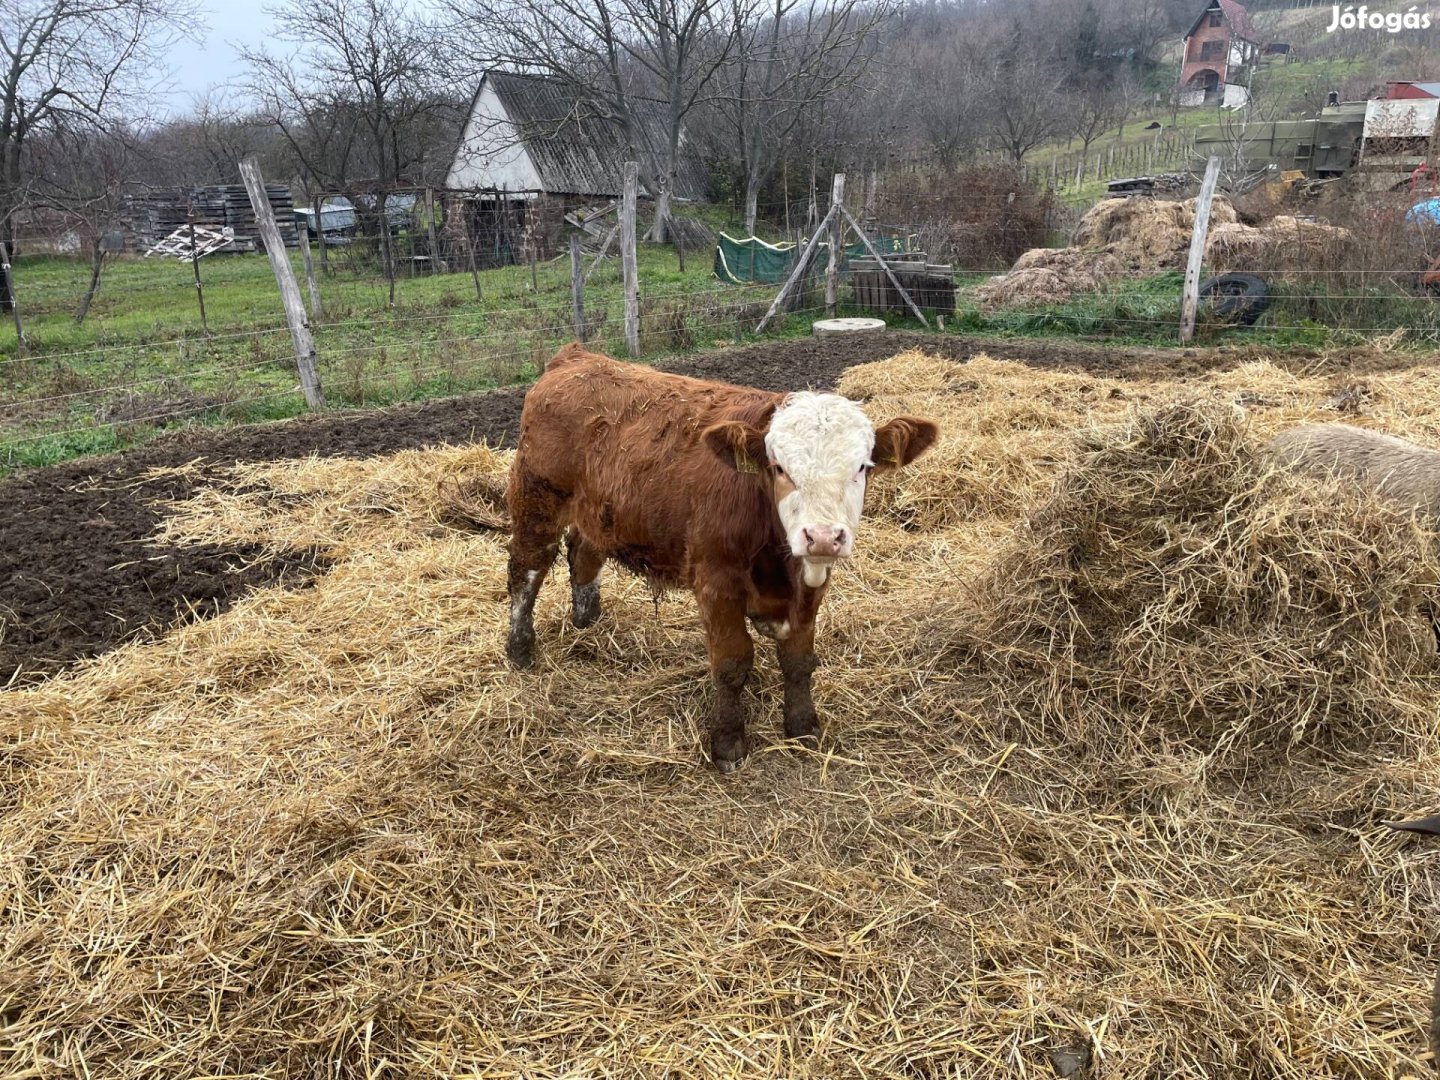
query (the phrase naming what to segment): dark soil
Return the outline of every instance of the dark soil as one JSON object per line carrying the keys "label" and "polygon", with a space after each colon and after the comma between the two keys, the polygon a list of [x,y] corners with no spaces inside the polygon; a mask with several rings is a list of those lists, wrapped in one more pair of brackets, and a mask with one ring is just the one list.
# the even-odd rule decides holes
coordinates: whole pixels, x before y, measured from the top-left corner
{"label": "dark soil", "polygon": [[[286,581],[300,586],[319,568],[315,559],[296,555],[251,565],[257,551],[218,548],[176,549],[149,544],[160,516],[152,503],[189,497],[197,485],[191,477],[143,478],[146,471],[202,460],[213,470],[241,460],[287,459],[313,454],[362,457],[445,443],[484,441],[503,446],[514,438],[525,388],[515,388],[380,410],[333,412],[272,424],[184,431],[122,454],[77,460],[0,480],[0,685],[41,679],[75,660],[97,655],[134,636],[221,612],[251,589]],[[722,350],[666,362],[665,369],[774,390],[832,387],[846,367],[887,357],[911,345],[961,361],[982,350],[1045,367],[1063,367],[1120,377],[1163,375],[1179,378],[1250,359],[1251,350],[1152,350],[1045,341],[990,341],[954,336],[892,332],[872,337],[791,340]],[[1416,360],[1366,353],[1313,355],[1288,352],[1282,362],[1296,367],[1362,371],[1413,365]]]}

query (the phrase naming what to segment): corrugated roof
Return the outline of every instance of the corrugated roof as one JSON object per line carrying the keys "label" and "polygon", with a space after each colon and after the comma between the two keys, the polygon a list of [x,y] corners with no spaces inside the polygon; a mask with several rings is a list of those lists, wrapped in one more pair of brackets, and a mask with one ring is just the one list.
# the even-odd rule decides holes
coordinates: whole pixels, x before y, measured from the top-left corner
{"label": "corrugated roof", "polygon": [[[546,192],[614,196],[620,192],[627,148],[618,123],[604,115],[562,79],[492,70],[484,77],[496,94],[537,171]],[[641,138],[656,148],[665,145],[667,102],[640,98],[634,102],[641,126]],[[674,195],[684,198],[704,198],[706,177],[699,163],[682,154]]]}

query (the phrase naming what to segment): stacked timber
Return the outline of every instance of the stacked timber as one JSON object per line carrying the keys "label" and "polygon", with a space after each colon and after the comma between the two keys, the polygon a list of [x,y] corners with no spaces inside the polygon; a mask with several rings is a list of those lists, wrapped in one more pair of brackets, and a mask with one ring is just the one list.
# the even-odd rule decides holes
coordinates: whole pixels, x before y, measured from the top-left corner
{"label": "stacked timber", "polygon": [[[193,219],[195,226],[221,231],[227,228],[233,231],[234,240],[226,251],[255,251],[263,249],[254,213],[244,186],[239,184],[147,190],[126,197],[121,209],[121,218],[127,232],[127,248],[145,251]],[[298,239],[290,190],[283,184],[267,184],[266,192],[286,247],[297,247]]]}

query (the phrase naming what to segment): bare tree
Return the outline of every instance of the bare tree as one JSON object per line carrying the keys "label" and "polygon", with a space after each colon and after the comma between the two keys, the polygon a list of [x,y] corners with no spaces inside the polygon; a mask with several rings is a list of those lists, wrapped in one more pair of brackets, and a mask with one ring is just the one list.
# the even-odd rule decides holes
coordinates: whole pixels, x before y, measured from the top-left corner
{"label": "bare tree", "polygon": [[144,179],[159,186],[180,184],[195,185],[233,183],[238,174],[239,162],[246,156],[257,153],[268,170],[282,162],[278,150],[283,141],[278,131],[252,108],[213,92],[194,99],[188,113],[136,134],[142,156],[140,171]]}
{"label": "bare tree", "polygon": [[1005,56],[997,66],[983,105],[990,139],[1018,166],[1029,152],[1049,140],[1061,129],[1064,116],[1058,94],[1063,78],[1043,56]]}
{"label": "bare tree", "polygon": [[[708,98],[718,72],[728,63],[737,43],[734,20],[728,18],[724,0],[500,0],[495,4],[473,0],[449,0],[473,62],[484,68],[503,68],[547,75],[562,82],[594,117],[612,124],[631,155],[641,164],[642,181],[656,199],[653,239],[664,240],[681,157],[686,119]],[[647,97],[662,100],[663,123],[657,132],[646,122],[656,106]]]}
{"label": "bare tree", "polygon": [[98,292],[107,250],[106,235],[120,227],[122,203],[139,169],[136,142],[131,133],[121,128],[84,127],[64,130],[32,143],[29,149],[33,179],[30,194],[31,205],[56,212],[68,225],[90,257],[90,277],[74,319],[82,324]]}
{"label": "bare tree", "polygon": [[278,56],[263,48],[242,53],[251,67],[250,88],[261,105],[263,117],[280,131],[312,190],[346,191],[367,226],[374,225],[390,285],[390,304],[394,302],[394,267],[390,253],[387,197],[400,186],[420,182],[422,167],[437,145],[448,141],[458,121],[454,98],[444,91],[443,37],[438,28],[397,0],[292,0],[271,12],[282,40],[299,46],[292,56]]}
{"label": "bare tree", "polygon": [[[133,120],[158,76],[163,76],[165,52],[192,26],[194,8],[190,0],[6,0],[0,23],[0,238],[14,244],[14,214],[24,203],[33,179],[27,172],[26,143],[62,131],[105,126],[122,110]],[[12,298],[0,291],[0,307],[8,308]]]}
{"label": "bare tree", "polygon": [[1081,140],[1081,154],[1076,177],[1083,175],[1090,146],[1103,134],[1117,123],[1123,114],[1123,99],[1116,90],[1112,79],[1100,75],[1090,74],[1079,78],[1069,92],[1070,131]]}
{"label": "bare tree", "polygon": [[759,190],[774,176],[791,138],[822,103],[866,78],[878,30],[891,13],[890,1],[834,0],[768,0],[765,9],[757,11],[751,0],[730,0],[734,47],[731,61],[718,73],[715,106],[739,153],[744,174],[746,231],[754,235]]}
{"label": "bare tree", "polygon": [[908,60],[894,98],[921,146],[948,173],[953,172],[976,152],[986,129],[981,107],[987,92],[988,66],[961,34],[947,33],[907,42],[904,53]]}

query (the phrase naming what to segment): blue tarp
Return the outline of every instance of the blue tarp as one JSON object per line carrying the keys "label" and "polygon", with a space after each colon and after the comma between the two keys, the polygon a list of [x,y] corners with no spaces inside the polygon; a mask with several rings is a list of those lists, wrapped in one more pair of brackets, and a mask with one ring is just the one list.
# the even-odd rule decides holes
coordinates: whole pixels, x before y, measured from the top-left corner
{"label": "blue tarp", "polygon": [[1406,218],[1407,224],[1434,225],[1440,225],[1440,197],[1434,197],[1415,204],[1407,213]]}

